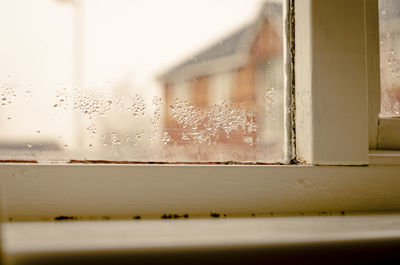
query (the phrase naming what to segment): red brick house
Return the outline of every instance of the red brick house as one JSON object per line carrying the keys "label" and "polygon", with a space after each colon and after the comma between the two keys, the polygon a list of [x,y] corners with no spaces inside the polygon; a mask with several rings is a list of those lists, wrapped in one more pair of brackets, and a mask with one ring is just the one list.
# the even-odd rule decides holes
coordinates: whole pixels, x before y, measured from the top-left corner
{"label": "red brick house", "polygon": [[[186,142],[182,139],[186,137],[190,126],[186,126],[173,115],[173,107],[175,99],[185,99],[192,109],[210,116],[210,108],[215,112],[216,106],[226,104],[233,108],[246,111],[249,115],[245,126],[238,126],[227,134],[222,128],[212,134],[206,145],[197,142],[197,149],[193,149],[197,159],[204,160],[229,160],[230,155],[224,156],[213,156],[213,152],[224,146],[236,153],[231,160],[268,160],[264,155],[260,157],[256,152],[269,148],[268,154],[281,157],[283,139],[283,91],[283,31],[282,4],[266,3],[254,22],[245,26],[213,45],[163,74],[160,79],[163,85],[164,107],[164,129],[170,140],[167,144],[182,145],[189,145],[194,148],[196,141],[190,140]],[[265,102],[267,88],[273,90],[272,101]],[[200,125],[195,126],[200,132],[208,127]],[[257,130],[248,128],[256,124]],[[219,144],[213,146],[210,142]],[[269,115],[265,114],[269,110]]]}

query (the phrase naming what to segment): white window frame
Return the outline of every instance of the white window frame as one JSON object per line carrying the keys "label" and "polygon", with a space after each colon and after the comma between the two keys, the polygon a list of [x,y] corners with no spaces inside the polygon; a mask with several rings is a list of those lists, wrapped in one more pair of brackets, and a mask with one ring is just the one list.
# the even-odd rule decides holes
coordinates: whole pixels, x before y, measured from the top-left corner
{"label": "white window frame", "polygon": [[400,119],[398,118],[386,118],[380,117],[378,120],[378,144],[377,149],[384,150],[400,150]]}
{"label": "white window frame", "polygon": [[[366,27],[367,63],[369,99],[369,118],[370,126],[369,130],[370,136],[370,150],[400,150],[400,118],[395,118],[379,117],[381,102],[380,64],[379,27],[379,10],[377,10],[378,1],[367,0],[366,18]],[[375,154],[382,152],[374,152]]]}
{"label": "white window frame", "polygon": [[[377,11],[377,0],[302,0],[295,2],[295,77],[295,141],[297,164],[280,166],[232,165],[82,165],[20,164],[10,163],[0,165],[0,176],[2,180],[4,218],[12,220],[52,220],[59,216],[67,216],[79,219],[93,219],[158,218],[172,216],[181,217],[187,214],[191,217],[216,216],[259,216],[289,214],[341,214],[349,212],[395,210],[400,209],[400,181],[400,161],[397,153],[369,152],[378,143],[370,131],[377,131],[377,110],[371,106],[371,93],[376,93],[379,54],[376,54],[377,36],[372,34],[376,28],[376,21],[370,20]],[[341,10],[340,20],[336,11]]]}

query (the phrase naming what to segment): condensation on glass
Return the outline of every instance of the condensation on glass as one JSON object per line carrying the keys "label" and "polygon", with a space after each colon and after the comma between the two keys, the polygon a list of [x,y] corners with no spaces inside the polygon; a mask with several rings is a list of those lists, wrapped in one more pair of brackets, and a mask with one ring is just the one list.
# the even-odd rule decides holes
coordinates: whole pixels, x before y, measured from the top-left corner
{"label": "condensation on glass", "polygon": [[381,74],[381,110],[380,117],[400,117],[400,1],[396,0],[379,0],[379,14],[380,46]]}
{"label": "condensation on glass", "polygon": [[2,0],[0,6],[0,160],[29,160],[46,161],[95,160],[153,162],[287,162],[288,151],[285,63],[285,20],[283,0],[112,0]]}

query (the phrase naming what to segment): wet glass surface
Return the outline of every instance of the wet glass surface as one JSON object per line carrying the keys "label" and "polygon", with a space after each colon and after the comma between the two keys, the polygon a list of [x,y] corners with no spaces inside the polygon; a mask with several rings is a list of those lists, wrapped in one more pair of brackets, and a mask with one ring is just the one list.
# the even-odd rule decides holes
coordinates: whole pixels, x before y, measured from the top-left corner
{"label": "wet glass surface", "polygon": [[261,162],[272,163],[286,161],[287,149],[284,62],[284,18],[282,1],[238,0],[201,1],[197,0],[36,0],[2,0],[0,6],[0,160],[31,160],[46,161],[95,160],[161,162]]}
{"label": "wet glass surface", "polygon": [[379,9],[380,49],[381,71],[381,117],[400,117],[400,1],[394,0],[379,0]]}

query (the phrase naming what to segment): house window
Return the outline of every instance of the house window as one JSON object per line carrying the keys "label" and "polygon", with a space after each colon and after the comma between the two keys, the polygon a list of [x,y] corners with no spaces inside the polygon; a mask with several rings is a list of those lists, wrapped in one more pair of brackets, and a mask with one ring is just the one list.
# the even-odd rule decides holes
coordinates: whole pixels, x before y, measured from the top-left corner
{"label": "house window", "polygon": [[233,81],[234,74],[231,72],[223,72],[221,73],[217,73],[212,76],[211,85],[210,83],[211,89],[211,90],[209,94],[209,99],[208,99],[211,104],[218,104],[227,103],[227,104],[231,103],[231,97]]}
{"label": "house window", "polygon": [[0,4],[0,17],[3,47],[0,52],[0,125],[0,160],[88,162],[93,161],[156,162],[218,162],[286,163],[289,159],[290,146],[289,141],[288,102],[289,89],[285,82],[289,75],[286,59],[286,2],[265,0],[245,1],[179,1],[145,0],[127,1],[61,0],[18,1],[6,0]]}

